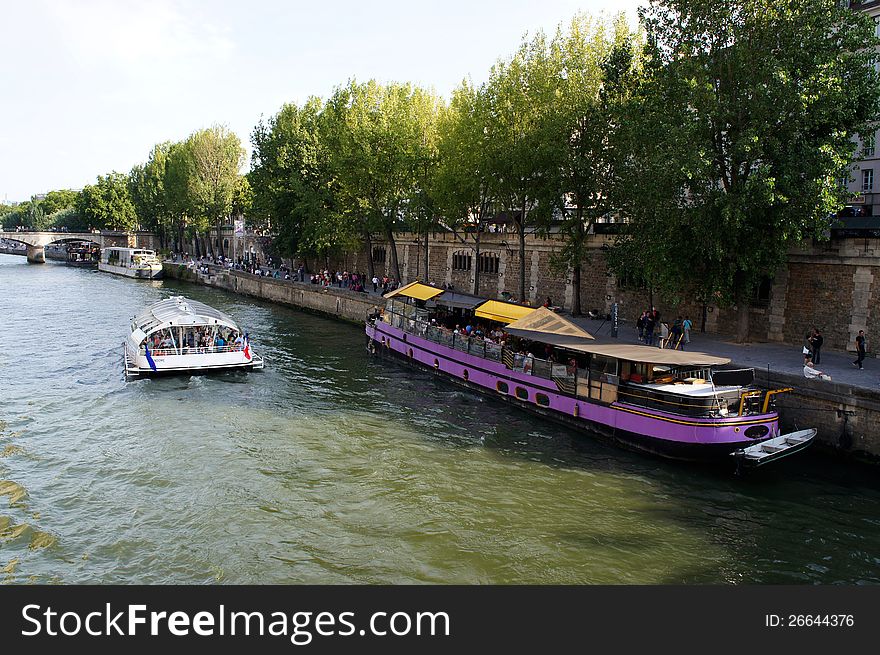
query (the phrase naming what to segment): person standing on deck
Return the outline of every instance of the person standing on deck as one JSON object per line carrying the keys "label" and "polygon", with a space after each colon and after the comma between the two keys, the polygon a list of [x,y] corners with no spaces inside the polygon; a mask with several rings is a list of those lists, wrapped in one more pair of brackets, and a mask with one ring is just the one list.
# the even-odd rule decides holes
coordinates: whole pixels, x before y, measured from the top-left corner
{"label": "person standing on deck", "polygon": [[859,330],[859,334],[856,338],[857,352],[857,360],[853,362],[853,366],[857,366],[858,370],[863,370],[863,362],[866,352],[866,338],[864,330]]}

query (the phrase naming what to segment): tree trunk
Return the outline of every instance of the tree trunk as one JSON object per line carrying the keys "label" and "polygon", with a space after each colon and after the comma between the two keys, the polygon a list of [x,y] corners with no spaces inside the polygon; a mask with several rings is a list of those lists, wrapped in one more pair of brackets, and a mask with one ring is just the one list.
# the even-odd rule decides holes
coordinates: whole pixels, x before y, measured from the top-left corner
{"label": "tree trunk", "polygon": [[399,264],[393,232],[390,226],[386,228],[386,237],[388,241],[388,248],[390,251],[392,269],[394,273],[396,282],[402,283],[400,272]]}
{"label": "tree trunk", "polygon": [[473,290],[473,295],[479,295],[480,291],[480,265],[481,239],[481,233],[478,225],[478,230],[475,239],[474,285]]}
{"label": "tree trunk", "polygon": [[702,303],[701,315],[701,333],[705,333],[707,324],[708,312],[708,307],[706,303]]}
{"label": "tree trunk", "polygon": [[[737,314],[736,331],[736,343],[743,343],[748,340],[749,332],[749,289],[743,284],[737,284],[736,291]],[[738,275],[734,279],[736,283]]]}
{"label": "tree trunk", "polygon": [[221,229],[221,225],[222,219],[218,219],[216,226],[217,232],[218,254],[221,256],[226,256],[223,248],[222,234]]}
{"label": "tree trunk", "polygon": [[575,265],[572,272],[572,287],[573,295],[571,313],[574,316],[581,316],[581,263]]}
{"label": "tree trunk", "polygon": [[518,300],[521,304],[526,301],[525,284],[525,226],[521,219],[517,224],[518,235],[519,239],[519,267],[520,271],[519,288],[519,296]]}
{"label": "tree trunk", "polygon": [[366,247],[367,262],[368,270],[368,274],[371,282],[373,277],[375,277],[375,270],[372,253],[372,245],[371,236],[369,232],[364,232],[364,239]]}
{"label": "tree trunk", "polygon": [[429,283],[429,245],[430,225],[426,225],[425,243],[424,260],[424,283],[427,284]]}

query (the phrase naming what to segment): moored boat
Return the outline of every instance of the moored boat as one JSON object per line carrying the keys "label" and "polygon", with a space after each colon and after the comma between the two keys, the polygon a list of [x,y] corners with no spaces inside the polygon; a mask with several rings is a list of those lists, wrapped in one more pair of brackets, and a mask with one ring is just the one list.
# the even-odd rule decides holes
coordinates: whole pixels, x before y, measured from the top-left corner
{"label": "moored boat", "polygon": [[66,256],[65,263],[70,266],[85,268],[97,268],[101,256],[100,248],[97,244],[86,242],[76,242],[66,247]]}
{"label": "moored boat", "polygon": [[165,373],[204,373],[213,371],[241,369],[251,370],[264,368],[264,359],[253,352],[247,333],[243,332],[231,317],[205,304],[178,295],[153,304],[132,320],[130,334],[124,343],[124,363],[126,375],[130,377],[146,376]]}
{"label": "moored boat", "polygon": [[386,295],[386,308],[367,318],[368,347],[374,352],[386,352],[428,368],[449,379],[553,419],[598,434],[627,447],[676,459],[696,461],[730,461],[730,455],[740,456],[754,445],[774,438],[773,460],[806,447],[816,434],[781,435],[775,397],[789,389],[759,389],[755,384],[754,369],[734,370],[719,369],[731,360],[702,353],[600,341],[568,319],[546,308],[535,308],[461,294],[414,282]]}
{"label": "moored boat", "polygon": [[162,277],[162,265],[153,250],[136,248],[106,247],[102,252],[98,269],[102,271],[139,279],[158,279]]}

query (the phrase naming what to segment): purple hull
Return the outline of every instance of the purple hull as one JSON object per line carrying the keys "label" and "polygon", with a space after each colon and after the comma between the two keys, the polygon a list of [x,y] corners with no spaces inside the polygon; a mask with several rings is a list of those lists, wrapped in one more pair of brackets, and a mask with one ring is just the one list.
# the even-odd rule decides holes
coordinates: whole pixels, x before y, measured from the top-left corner
{"label": "purple hull", "polygon": [[[575,397],[560,392],[554,381],[508,369],[503,363],[468,354],[403,331],[381,321],[366,326],[367,335],[375,342],[375,347],[442,373],[456,381],[492,394],[542,414],[563,420],[567,424],[597,432],[635,448],[682,459],[712,459],[779,435],[778,414],[774,412],[759,415],[697,418],[678,415],[620,402],[606,404]],[[744,434],[751,426],[757,426],[762,438],[751,439]]]}

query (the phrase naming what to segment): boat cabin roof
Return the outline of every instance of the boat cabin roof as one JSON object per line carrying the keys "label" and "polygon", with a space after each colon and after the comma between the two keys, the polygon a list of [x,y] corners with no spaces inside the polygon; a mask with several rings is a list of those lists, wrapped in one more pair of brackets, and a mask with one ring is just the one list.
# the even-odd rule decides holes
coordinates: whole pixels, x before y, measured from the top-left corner
{"label": "boat cabin roof", "polygon": [[203,303],[188,299],[182,296],[175,296],[155,303],[134,319],[134,326],[146,335],[158,329],[163,329],[171,325],[180,326],[223,325],[238,330],[238,326],[231,317]]}

